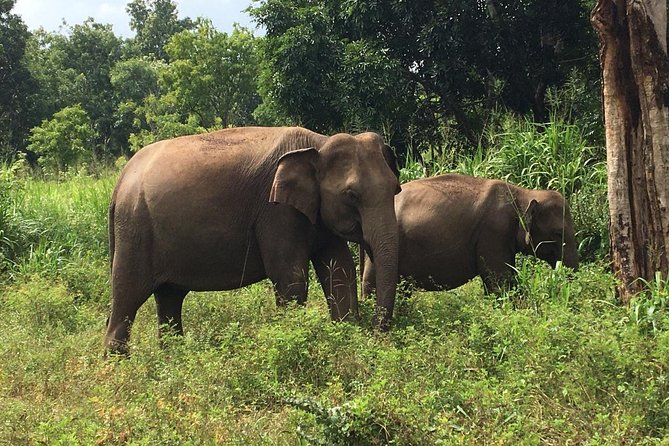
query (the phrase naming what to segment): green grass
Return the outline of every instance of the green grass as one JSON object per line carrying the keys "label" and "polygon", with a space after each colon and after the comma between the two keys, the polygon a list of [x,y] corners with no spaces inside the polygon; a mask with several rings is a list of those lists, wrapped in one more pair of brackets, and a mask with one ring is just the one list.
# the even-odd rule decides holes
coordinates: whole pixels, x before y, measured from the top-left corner
{"label": "green grass", "polygon": [[264,283],[233,292],[192,294],[184,307],[185,339],[174,339],[165,351],[158,348],[153,301],[143,306],[134,325],[130,360],[103,360],[101,344],[107,308],[108,289],[101,283],[96,300],[76,300],[62,281],[30,275],[3,288],[0,317],[5,323],[0,336],[0,407],[4,420],[0,425],[0,444],[310,444],[562,444],[656,444],[668,434],[669,410],[669,335],[661,330],[650,336],[630,319],[628,311],[615,303],[612,278],[597,265],[588,265],[572,279],[568,298],[552,295],[555,284],[543,278],[548,272],[542,265],[526,265],[521,289],[497,298],[485,296],[478,281],[451,292],[418,293],[398,303],[395,328],[387,335],[370,329],[372,302],[362,302],[362,323],[330,323],[324,301],[314,285],[307,308],[276,309],[270,288]]}
{"label": "green grass", "polygon": [[0,444],[90,445],[223,444],[423,445],[666,444],[669,438],[669,341],[665,280],[659,279],[648,294],[629,309],[619,306],[614,296],[615,282],[600,261],[585,263],[577,274],[562,268],[552,270],[542,262],[519,258],[519,286],[500,296],[486,296],[478,280],[450,292],[421,292],[397,301],[394,328],[387,334],[372,329],[373,301],[361,301],[361,320],[354,323],[331,323],[318,284],[311,285],[307,308],[277,309],[267,281],[232,292],[191,293],[184,304],[185,338],[169,340],[167,349],[158,348],[154,300],[143,305],[133,327],[129,359],[103,359],[102,340],[110,300],[106,238],[107,201],[115,180],[114,174],[97,179],[78,174],[58,181],[13,178],[4,195],[5,235],[17,247],[6,260],[0,287]]}

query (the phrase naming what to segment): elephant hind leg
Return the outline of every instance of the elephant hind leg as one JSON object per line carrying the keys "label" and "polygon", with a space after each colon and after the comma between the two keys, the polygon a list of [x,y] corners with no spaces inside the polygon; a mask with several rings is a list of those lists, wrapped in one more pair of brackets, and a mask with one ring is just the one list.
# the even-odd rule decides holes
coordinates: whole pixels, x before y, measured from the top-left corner
{"label": "elephant hind leg", "polygon": [[116,354],[128,355],[128,343],[130,336],[130,331],[138,310],[146,301],[153,291],[150,286],[139,286],[132,284],[126,284],[112,283],[112,305],[110,315],[108,319],[107,328],[104,345],[107,352]]}
{"label": "elephant hind leg", "polygon": [[104,344],[106,352],[127,355],[131,328],[136,316],[137,312],[155,290],[155,282],[151,279],[153,275],[150,260],[146,256],[138,254],[147,251],[145,236],[132,243],[117,236],[116,240],[111,271],[111,281],[112,297],[111,310],[108,320]]}
{"label": "elephant hind leg", "polygon": [[183,302],[189,290],[183,289],[171,284],[166,283],[158,287],[154,293],[156,304],[159,328],[159,339],[163,342],[165,337],[171,334],[181,336],[183,335],[182,318],[182,310]]}

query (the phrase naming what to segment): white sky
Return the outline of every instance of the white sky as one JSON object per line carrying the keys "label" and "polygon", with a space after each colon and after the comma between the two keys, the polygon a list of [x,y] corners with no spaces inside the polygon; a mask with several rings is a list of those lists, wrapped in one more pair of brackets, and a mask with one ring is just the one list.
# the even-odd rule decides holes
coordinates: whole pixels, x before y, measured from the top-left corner
{"label": "white sky", "polygon": [[[114,33],[119,36],[126,37],[131,37],[135,34],[129,29],[129,17],[125,9],[130,0],[112,0],[102,1],[80,0],[17,0],[12,12],[21,16],[30,30],[35,30],[41,26],[48,31],[59,31],[64,19],[70,26],[83,23],[88,17],[92,17],[97,23],[112,24]],[[175,0],[180,19],[186,16],[191,18],[204,17],[211,19],[217,30],[225,32],[232,31],[233,23],[237,23],[248,28],[258,35],[263,33],[256,29],[249,16],[242,11],[251,5],[252,0]]]}

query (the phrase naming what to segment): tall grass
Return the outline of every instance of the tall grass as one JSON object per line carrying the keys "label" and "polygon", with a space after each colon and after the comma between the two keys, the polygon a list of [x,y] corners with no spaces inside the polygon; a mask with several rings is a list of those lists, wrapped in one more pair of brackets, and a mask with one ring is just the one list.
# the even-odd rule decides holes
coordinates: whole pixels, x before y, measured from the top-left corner
{"label": "tall grass", "polygon": [[557,119],[553,120],[547,124],[536,124],[526,119],[509,121],[504,123],[502,132],[492,136],[491,141],[492,145],[486,157],[486,169],[490,177],[495,176],[524,187],[535,189],[550,189],[559,191],[568,198],[588,184],[594,184],[599,187],[606,187],[606,171],[602,156],[594,147],[589,146],[581,131],[576,125]]}
{"label": "tall grass", "polygon": [[22,214],[25,219],[40,222],[45,230],[45,235],[49,242],[58,245],[69,251],[89,251],[101,256],[106,256],[108,239],[106,227],[109,202],[115,182],[115,175],[106,175],[99,179],[89,176],[75,175],[59,181],[45,181],[34,179],[27,179],[15,199],[21,202]]}
{"label": "tall grass", "polygon": [[[666,279],[658,280],[654,291],[630,310],[616,305],[614,278],[598,263],[585,263],[577,273],[525,259],[518,262],[518,287],[500,296],[486,296],[479,280],[448,292],[414,293],[414,297],[397,299],[395,324],[389,333],[380,333],[371,327],[374,304],[370,299],[360,303],[361,321],[332,324],[319,285],[311,282],[307,307],[277,308],[269,281],[228,292],[191,293],[184,303],[184,339],[168,339],[166,349],[160,350],[156,335],[155,303],[150,299],[140,310],[133,326],[129,360],[103,359],[101,343],[109,304],[106,222],[107,203],[116,174],[96,178],[80,175],[48,180],[21,178],[15,173],[3,178],[0,200],[4,234],[17,249],[2,251],[14,256],[0,283],[0,386],[0,444],[90,445],[161,444],[291,445],[584,444],[619,444],[660,445],[669,435],[669,325],[666,310]],[[492,149],[467,165],[478,172],[513,164],[488,164]],[[589,184],[570,182],[579,188],[570,198],[575,201]],[[463,160],[450,159],[450,168]]]}
{"label": "tall grass", "polygon": [[96,265],[106,265],[108,261],[107,209],[117,174],[106,174],[99,178],[80,173],[68,174],[55,179],[45,180],[28,176],[20,177],[20,169],[15,166],[0,168],[0,189],[5,191],[0,204],[2,215],[0,230],[4,243],[0,244],[0,277],[17,278],[39,275],[63,279],[73,296],[100,299],[96,286],[102,283],[106,284],[108,280],[106,270],[98,271],[94,276],[82,273],[82,269]]}

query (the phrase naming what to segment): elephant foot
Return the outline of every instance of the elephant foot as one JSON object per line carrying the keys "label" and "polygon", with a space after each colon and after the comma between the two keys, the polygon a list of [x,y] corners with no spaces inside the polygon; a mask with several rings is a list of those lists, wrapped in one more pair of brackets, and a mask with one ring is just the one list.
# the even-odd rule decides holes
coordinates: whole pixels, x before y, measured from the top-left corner
{"label": "elephant foot", "polygon": [[376,307],[374,319],[375,321],[375,326],[382,332],[386,332],[390,331],[392,319],[392,313],[387,309],[383,307]]}
{"label": "elephant foot", "polygon": [[121,341],[114,339],[105,341],[105,348],[104,357],[105,359],[117,357],[128,358],[129,356],[129,350],[127,342]]}

